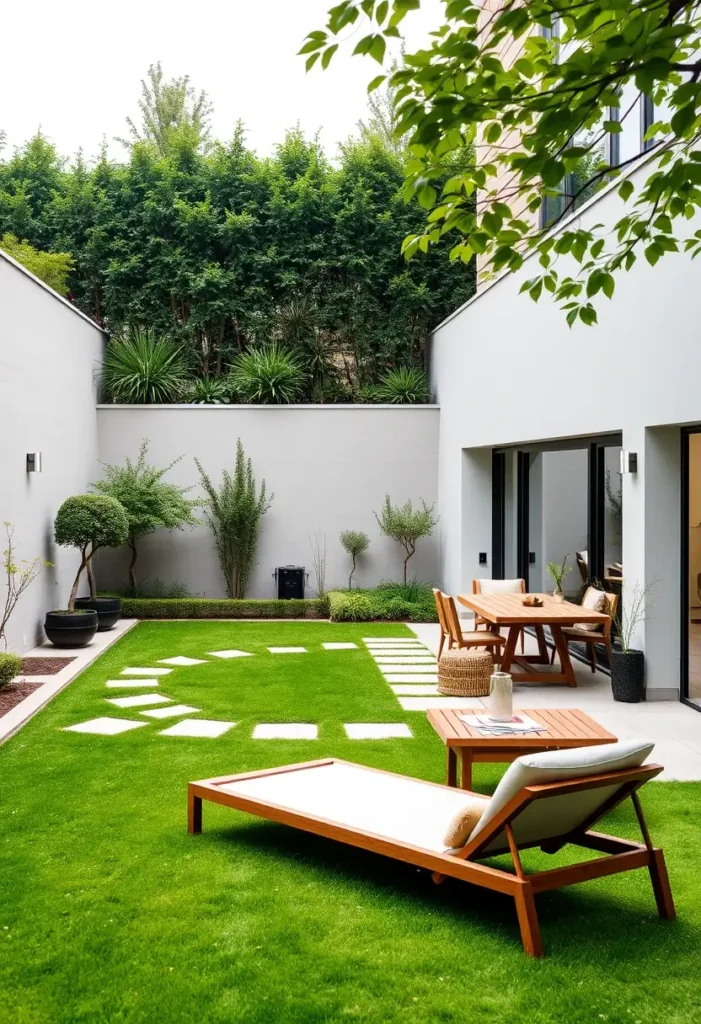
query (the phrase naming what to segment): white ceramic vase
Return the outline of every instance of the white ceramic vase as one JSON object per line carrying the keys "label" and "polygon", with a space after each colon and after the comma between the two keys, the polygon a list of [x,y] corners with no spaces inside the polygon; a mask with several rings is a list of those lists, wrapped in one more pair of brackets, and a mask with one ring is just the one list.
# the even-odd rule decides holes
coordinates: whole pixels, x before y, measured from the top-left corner
{"label": "white ceramic vase", "polygon": [[489,717],[495,721],[510,722],[513,716],[513,682],[510,673],[495,671],[490,678]]}
{"label": "white ceramic vase", "polygon": [[564,594],[562,591],[555,590],[553,593],[553,598],[555,602],[559,603],[563,603],[565,599]]}

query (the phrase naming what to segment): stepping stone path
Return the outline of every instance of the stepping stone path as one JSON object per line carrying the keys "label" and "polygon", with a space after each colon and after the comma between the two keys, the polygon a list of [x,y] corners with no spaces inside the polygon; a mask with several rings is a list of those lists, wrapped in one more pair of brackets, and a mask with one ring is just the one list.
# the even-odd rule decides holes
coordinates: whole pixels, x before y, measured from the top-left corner
{"label": "stepping stone path", "polygon": [[211,652],[207,652],[212,656],[224,659],[228,659],[253,656],[252,653],[234,649],[230,650]]}
{"label": "stepping stone path", "polygon": [[63,731],[67,731],[108,736],[112,736],[120,734],[127,731],[139,728],[149,723],[108,717],[100,717],[85,722],[68,727],[65,727]]}
{"label": "stepping stone path", "polygon": [[172,669],[168,668],[144,668],[139,667],[135,668],[125,668],[120,675],[145,676],[161,676],[166,675],[172,672]]}
{"label": "stepping stone path", "polygon": [[145,706],[168,703],[172,703],[172,699],[160,694],[148,694],[134,696],[115,698],[106,698],[108,702],[113,704],[118,707],[125,708]]}
{"label": "stepping stone path", "polygon": [[201,719],[191,719],[187,718],[160,732],[159,735],[166,736],[217,738],[225,733],[235,726],[236,722],[231,722]]}
{"label": "stepping stone path", "polygon": [[254,727],[252,739],[264,739],[313,740],[318,739],[318,726],[313,724],[291,723],[287,724],[259,724]]}
{"label": "stepping stone path", "polygon": [[479,698],[469,697],[442,696],[430,697],[403,697],[398,699],[403,711],[425,711],[436,708],[448,709],[477,708],[484,712],[484,704]]}
{"label": "stepping stone path", "polygon": [[112,688],[145,688],[159,686],[159,679],[144,678],[141,679],[108,680],[105,687]]}
{"label": "stepping stone path", "polygon": [[321,644],[325,650],[335,650],[358,649],[356,644],[351,642],[329,642]]}
{"label": "stepping stone path", "polygon": [[383,665],[378,666],[381,672],[386,676],[398,673],[411,674],[425,674],[431,672],[437,672],[437,665],[434,660],[434,663],[428,662],[418,665],[397,664]]}
{"label": "stepping stone path", "polygon": [[390,724],[384,723],[356,723],[354,724],[345,724],[344,727],[347,737],[354,740],[400,738],[414,738],[408,725],[404,723],[394,723]]}
{"label": "stepping stone path", "polygon": [[268,651],[273,654],[307,653],[307,649],[304,647],[269,647]]}
{"label": "stepping stone path", "polygon": [[416,675],[401,673],[385,674],[385,679],[388,684],[405,683],[413,683],[417,684],[424,683],[429,683],[438,684],[438,677],[437,673],[416,674]]}
{"label": "stepping stone path", "polygon": [[148,710],[141,711],[141,714],[155,719],[159,719],[171,717],[176,717],[189,714],[199,713],[201,709],[183,704],[177,704],[172,706],[160,707]]}
{"label": "stepping stone path", "polygon": [[433,696],[438,695],[437,685],[392,685],[391,690],[398,696]]}
{"label": "stepping stone path", "polygon": [[159,659],[159,663],[176,666],[188,666],[206,664],[207,662],[201,659],[195,659],[184,656],[177,656],[164,659]]}

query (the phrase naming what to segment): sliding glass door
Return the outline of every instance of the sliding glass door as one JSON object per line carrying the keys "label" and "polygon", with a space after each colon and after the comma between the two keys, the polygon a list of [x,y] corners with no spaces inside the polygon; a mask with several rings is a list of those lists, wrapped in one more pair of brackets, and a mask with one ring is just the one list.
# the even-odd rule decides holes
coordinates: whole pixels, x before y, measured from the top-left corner
{"label": "sliding glass door", "polygon": [[682,601],[681,614],[682,632],[681,697],[683,701],[696,709],[701,711],[701,426],[682,431],[682,562],[681,579]]}

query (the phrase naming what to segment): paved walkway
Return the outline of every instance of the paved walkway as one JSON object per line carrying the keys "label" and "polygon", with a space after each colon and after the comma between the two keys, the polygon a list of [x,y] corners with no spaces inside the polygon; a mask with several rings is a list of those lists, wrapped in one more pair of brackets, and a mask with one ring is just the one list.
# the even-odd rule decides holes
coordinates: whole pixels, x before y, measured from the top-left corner
{"label": "paved walkway", "polygon": [[[598,671],[592,675],[589,666],[573,659],[578,684],[576,688],[558,685],[516,685],[514,706],[524,708],[579,708],[620,738],[646,737],[655,742],[654,759],[666,767],[660,779],[701,780],[701,713],[677,701],[656,701],[648,703],[630,704],[617,703],[612,700],[609,675]],[[431,624],[417,624],[408,626],[432,651],[437,652],[439,639],[439,626]],[[526,651],[537,651],[535,638],[526,636]]]}

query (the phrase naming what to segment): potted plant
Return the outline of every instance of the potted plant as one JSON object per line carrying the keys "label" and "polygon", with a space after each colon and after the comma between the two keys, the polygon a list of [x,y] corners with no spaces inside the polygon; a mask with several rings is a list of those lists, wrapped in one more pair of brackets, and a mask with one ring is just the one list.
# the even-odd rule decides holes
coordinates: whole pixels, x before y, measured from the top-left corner
{"label": "potted plant", "polygon": [[618,612],[614,618],[618,634],[620,649],[611,650],[610,663],[612,694],[614,701],[632,703],[644,700],[644,686],[645,672],[644,651],[631,647],[638,624],[645,619],[647,601],[651,592],[653,584],[644,588],[637,582],[633,589],[631,600],[626,606],[622,600]]}
{"label": "potted plant", "polygon": [[[81,647],[90,642],[98,628],[110,629],[119,618],[121,603],[118,598],[97,599],[91,563],[92,557],[101,546],[118,547],[125,542],[128,532],[128,520],[123,507],[115,498],[92,494],[69,497],[59,509],[54,523],[56,543],[61,546],[76,547],[82,556],[71,591],[67,608],[47,613],[44,626],[48,640],[58,647]],[[77,592],[84,570],[89,575],[90,597],[77,606]]]}
{"label": "potted plant", "polygon": [[14,536],[14,528],[10,522],[4,522],[7,546],[3,554],[2,564],[5,580],[5,601],[0,613],[0,639],[5,650],[0,651],[0,690],[7,686],[21,670],[22,660],[20,656],[8,650],[6,628],[10,618],[20,598],[24,592],[36,578],[45,566],[49,567],[51,563],[44,563],[38,556],[30,561],[17,558],[13,540]]}
{"label": "potted plant", "polygon": [[572,567],[566,565],[567,555],[565,555],[561,564],[556,563],[551,561],[547,563],[547,571],[551,576],[555,583],[555,589],[553,593],[554,600],[560,603],[564,601],[564,594],[562,588],[562,584],[565,577],[572,571]]}

